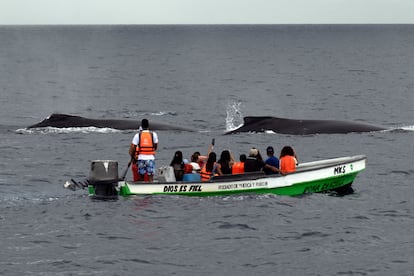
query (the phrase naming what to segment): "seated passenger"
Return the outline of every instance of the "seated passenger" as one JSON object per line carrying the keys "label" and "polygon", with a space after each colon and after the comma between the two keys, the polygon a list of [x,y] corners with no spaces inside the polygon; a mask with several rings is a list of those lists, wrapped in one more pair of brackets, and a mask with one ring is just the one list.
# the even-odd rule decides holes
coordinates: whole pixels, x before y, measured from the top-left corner
{"label": "seated passenger", "polygon": [[261,156],[259,152],[256,148],[251,148],[248,156],[244,164],[244,171],[247,172],[253,172],[262,171],[262,170],[265,165],[265,164],[261,158]]}
{"label": "seated passenger", "polygon": [[245,154],[241,154],[239,158],[240,161],[239,162],[235,162],[232,167],[232,174],[240,174],[244,173],[244,164],[247,158]]}
{"label": "seated passenger", "polygon": [[288,146],[284,146],[281,151],[279,160],[280,164],[280,170],[282,174],[284,174],[291,173],[296,171],[297,161],[295,152],[292,147]]}
{"label": "seated passenger", "polygon": [[193,170],[193,167],[191,163],[188,163],[190,162],[186,159],[183,159],[184,165],[184,174],[191,174]]}
{"label": "seated passenger", "polygon": [[252,148],[249,153],[249,155],[246,160],[244,166],[245,173],[246,172],[258,172],[262,171],[266,169],[274,171],[279,171],[279,169],[269,164],[266,164],[263,160],[261,156],[259,151],[255,148]]}
{"label": "seated passenger", "polygon": [[218,163],[218,165],[217,170],[219,175],[224,175],[233,173],[232,172],[232,167],[234,163],[234,159],[229,150],[225,150],[223,151],[222,152],[220,158],[217,163]]}
{"label": "seated passenger", "polygon": [[274,156],[274,150],[272,146],[268,146],[270,147],[267,147],[266,152],[268,157],[265,162],[265,164],[271,165],[266,167],[264,169],[265,174],[269,175],[272,174],[278,174],[279,172],[279,160],[278,158]]}
{"label": "seated passenger", "polygon": [[210,152],[206,163],[203,167],[200,172],[201,178],[202,181],[206,181],[210,180],[211,177],[217,175],[216,170],[217,169],[216,156],[215,152]]}
{"label": "seated passenger", "polygon": [[176,151],[174,155],[173,159],[170,164],[171,167],[173,167],[176,180],[177,181],[182,181],[184,172],[184,167],[183,156],[181,151]]}
{"label": "seated passenger", "polygon": [[191,160],[190,164],[192,167],[192,172],[190,173],[200,173],[201,168],[198,162],[199,156],[200,154],[196,152],[191,156]]}

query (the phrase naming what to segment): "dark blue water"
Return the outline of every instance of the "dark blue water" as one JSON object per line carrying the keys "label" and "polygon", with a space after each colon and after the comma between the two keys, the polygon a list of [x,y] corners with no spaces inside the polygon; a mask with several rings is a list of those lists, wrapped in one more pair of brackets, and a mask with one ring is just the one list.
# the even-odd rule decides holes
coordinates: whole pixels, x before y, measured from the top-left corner
{"label": "dark blue water", "polygon": [[[412,275],[414,268],[414,206],[412,202],[414,173],[413,163],[414,87],[414,27],[410,25],[294,25],[290,26],[122,26],[0,27],[0,234],[1,238],[0,275],[280,275]],[[216,152],[229,148],[236,156],[255,146],[263,152],[269,144],[277,150],[287,144],[294,146],[301,161],[360,154],[368,155],[368,167],[356,178],[354,194],[343,197],[315,194],[298,197],[259,195],[200,198],[157,196],[122,198],[114,202],[92,202],[83,190],[72,192],[61,187],[70,178],[81,179],[88,175],[90,161],[96,159],[116,159],[123,171],[128,161],[128,147],[135,132],[104,129],[48,129],[29,131],[24,127],[40,121],[54,112],[74,114],[94,118],[141,118],[194,128],[196,133],[159,131],[158,166],[168,164],[178,148],[188,157],[195,150],[206,152],[212,137],[216,139]],[[386,127],[389,131],[357,134],[293,136],[270,133],[250,133],[222,136],[226,129],[239,125],[242,116],[265,115],[299,119],[333,119],[363,122]]]}

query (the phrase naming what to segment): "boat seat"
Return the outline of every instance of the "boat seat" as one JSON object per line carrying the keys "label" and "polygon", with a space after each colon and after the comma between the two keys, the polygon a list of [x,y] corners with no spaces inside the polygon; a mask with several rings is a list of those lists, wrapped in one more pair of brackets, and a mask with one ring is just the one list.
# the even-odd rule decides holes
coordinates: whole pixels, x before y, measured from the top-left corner
{"label": "boat seat", "polygon": [[158,180],[161,182],[175,182],[176,180],[174,172],[173,167],[169,166],[163,166],[165,167],[160,167],[158,170]]}

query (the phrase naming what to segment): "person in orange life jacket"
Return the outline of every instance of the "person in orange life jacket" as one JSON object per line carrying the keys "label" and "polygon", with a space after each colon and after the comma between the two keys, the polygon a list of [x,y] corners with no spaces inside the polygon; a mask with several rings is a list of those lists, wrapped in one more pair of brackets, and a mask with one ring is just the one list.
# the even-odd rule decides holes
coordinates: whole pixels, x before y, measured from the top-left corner
{"label": "person in orange life jacket", "polygon": [[288,146],[284,146],[281,151],[279,160],[280,164],[280,170],[282,174],[286,174],[288,173],[295,172],[296,171],[297,161],[296,154],[292,147]]}
{"label": "person in orange life jacket", "polygon": [[141,122],[142,131],[138,132],[133,138],[129,149],[129,153],[132,160],[136,160],[138,167],[139,181],[143,181],[146,174],[148,177],[148,181],[152,182],[155,169],[155,152],[158,146],[158,137],[157,133],[149,130],[149,122],[147,119],[143,119]]}
{"label": "person in orange life jacket", "polygon": [[170,164],[171,167],[173,167],[176,180],[177,181],[182,181],[183,179],[184,169],[185,165],[183,159],[183,155],[181,151],[176,151],[174,155],[173,159]]}
{"label": "person in orange life jacket", "polygon": [[241,154],[239,158],[240,161],[239,162],[235,162],[232,167],[232,174],[240,174],[244,173],[244,164],[246,160],[247,156],[245,154]]}
{"label": "person in orange life jacket", "polygon": [[216,153],[214,152],[210,152],[208,156],[208,157],[207,161],[203,167],[200,172],[200,174],[202,181],[207,181],[213,176],[218,175],[216,171],[217,169],[216,157]]}
{"label": "person in orange life jacket", "polygon": [[266,164],[270,165],[269,167],[265,167],[264,170],[265,174],[269,175],[270,174],[278,174],[279,172],[279,160],[278,158],[274,156],[274,151],[273,147],[269,146],[268,146],[266,150],[267,155],[268,157],[265,162]]}
{"label": "person in orange life jacket", "polygon": [[219,175],[232,174],[232,167],[235,162],[233,157],[229,150],[226,150],[222,151],[220,158],[217,163],[218,163],[217,171]]}

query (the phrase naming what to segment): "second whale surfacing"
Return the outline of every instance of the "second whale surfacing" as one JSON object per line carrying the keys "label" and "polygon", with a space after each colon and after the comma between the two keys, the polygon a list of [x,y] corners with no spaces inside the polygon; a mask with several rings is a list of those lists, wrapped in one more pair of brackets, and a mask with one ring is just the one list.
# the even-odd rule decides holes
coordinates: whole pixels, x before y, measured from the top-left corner
{"label": "second whale surfacing", "polygon": [[367,124],[344,121],[330,120],[312,120],[290,119],[267,116],[249,116],[244,118],[244,124],[240,127],[234,130],[228,132],[225,134],[231,134],[243,132],[260,132],[271,131],[282,134],[300,135],[319,134],[342,134],[356,132],[368,132],[385,130],[385,128],[380,127]]}
{"label": "second whale surfacing", "polygon": [[[57,114],[55,113],[50,116],[44,120],[36,124],[30,126],[27,128],[57,127],[56,128],[84,127],[110,128],[120,130],[134,130],[138,129],[141,123],[141,120],[114,119],[92,119],[79,116],[70,115],[66,114]],[[187,128],[178,126],[170,125],[162,123],[154,122],[150,120],[150,129],[155,130],[167,130],[190,131],[194,130]]]}

